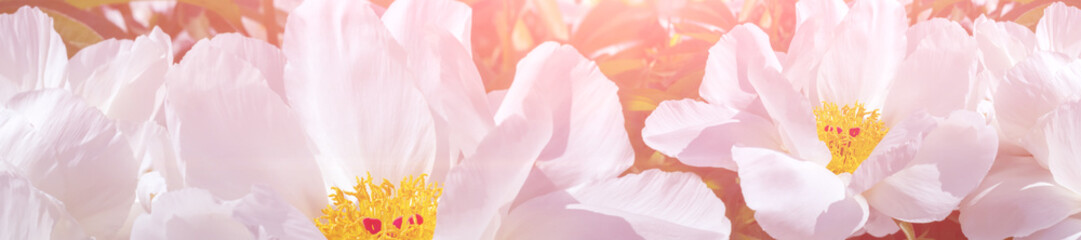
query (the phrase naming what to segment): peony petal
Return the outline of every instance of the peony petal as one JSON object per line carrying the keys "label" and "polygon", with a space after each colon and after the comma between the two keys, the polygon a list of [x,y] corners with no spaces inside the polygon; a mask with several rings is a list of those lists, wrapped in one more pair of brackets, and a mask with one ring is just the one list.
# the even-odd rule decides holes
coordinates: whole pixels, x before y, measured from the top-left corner
{"label": "peony petal", "polygon": [[[514,239],[536,237],[558,239],[588,239],[592,237],[627,239],[726,239],[730,232],[731,224],[725,216],[724,204],[695,175],[688,173],[668,173],[653,169],[642,173],[602,181],[577,189],[552,193],[529,201],[514,209],[505,221],[506,227],[500,229],[500,239],[509,238]],[[584,228],[579,225],[594,226],[590,228]]]}
{"label": "peony petal", "polygon": [[[849,7],[842,0],[806,0],[796,2],[796,27],[784,65],[784,74],[792,83],[794,87],[804,93],[813,92],[809,87],[814,86],[816,79],[819,65],[825,52],[829,49],[838,25],[848,13]],[[819,103],[817,96],[812,94],[810,98],[812,103]]]}
{"label": "peony petal", "polygon": [[749,78],[753,77],[751,74],[764,68],[779,70],[781,67],[769,43],[769,38],[756,26],[752,24],[737,25],[722,37],[709,51],[705,72],[699,92],[703,99],[711,103],[738,109],[749,109],[755,98],[755,93],[749,82]]}
{"label": "peony petal", "polygon": [[863,161],[853,174],[849,187],[850,192],[861,193],[871,188],[884,179],[906,168],[915,157],[927,134],[938,127],[938,121],[925,113],[913,115],[894,126],[878,144],[867,159]]}
{"label": "peony petal", "polygon": [[255,67],[266,80],[268,86],[285,100],[285,93],[283,75],[283,69],[286,61],[285,57],[277,47],[259,39],[249,38],[239,34],[234,33],[216,34],[210,41],[210,45],[222,50],[225,54],[231,54],[236,57],[245,61]]}
{"label": "peony petal", "polygon": [[557,187],[563,188],[593,180],[615,177],[633,164],[634,155],[625,129],[621,106],[617,94],[617,86],[603,75],[594,63],[577,52],[573,47],[550,42],[539,45],[519,62],[514,81],[495,116],[495,122],[500,123],[512,115],[536,116],[540,115],[551,116],[553,135],[537,161],[536,166],[554,181]]}
{"label": "peony petal", "polygon": [[866,221],[868,209],[866,203],[857,197],[847,197],[842,180],[824,167],[813,162],[797,160],[783,153],[766,149],[737,147],[732,150],[734,159],[739,166],[739,175],[742,192],[748,207],[755,211],[755,218],[763,229],[773,237],[781,239],[840,239],[849,236],[861,228]]}
{"label": "peony petal", "polygon": [[0,68],[0,103],[5,102],[18,92],[47,88],[55,88],[63,86],[65,79],[65,69],[68,62],[67,50],[60,36],[53,28],[53,19],[35,7],[24,6],[19,8],[14,14],[0,14],[0,32],[6,33],[0,36],[0,42],[4,43],[0,50],[0,62],[4,63]]}
{"label": "peony petal", "polygon": [[1076,239],[1081,238],[1081,215],[1074,215],[1046,229],[1041,230],[1027,236],[1015,238],[1019,240],[1040,239]]}
{"label": "peony petal", "polygon": [[6,160],[31,181],[35,187],[64,203],[67,211],[74,217],[89,235],[101,238],[109,238],[121,228],[135,198],[135,190],[137,182],[138,162],[134,160],[130,145],[118,131],[114,123],[100,112],[65,90],[52,89],[40,91],[26,92],[12,97],[7,104],[8,109],[19,114],[37,136],[31,147],[49,150],[21,156],[12,156]]}
{"label": "peony petal", "polygon": [[176,191],[168,192],[157,197],[153,204],[153,212],[138,217],[134,223],[131,235],[131,239],[255,239],[252,233],[240,222],[232,218],[232,212],[228,206],[224,206],[220,200],[214,198],[209,191],[199,189],[183,189]]}
{"label": "peony petal", "polygon": [[1068,99],[1073,99],[1081,95],[1081,81],[1075,81],[1081,78],[1081,61],[1067,58],[1060,54],[1045,52],[1037,52],[1010,70],[995,95],[995,112],[1006,141],[1016,143],[1036,127],[1037,120]]}
{"label": "peony petal", "polygon": [[436,154],[436,131],[430,109],[421,92],[415,86],[415,75],[407,65],[407,52],[397,43],[365,1],[342,1],[310,0],[303,3],[292,12],[287,21],[282,53],[289,59],[285,69],[285,86],[290,105],[297,110],[302,123],[318,151],[320,166],[329,185],[348,188],[355,184],[355,177],[371,173],[374,177],[392,180],[431,172]]}
{"label": "peony petal", "polygon": [[482,141],[476,155],[465,160],[459,165],[451,170],[444,184],[444,189],[439,204],[436,234],[440,239],[479,239],[487,232],[495,231],[499,226],[499,219],[506,214],[506,209],[521,189],[535,161],[551,135],[550,126],[543,124],[543,117],[529,118],[514,116],[505,121]]}
{"label": "peony petal", "polygon": [[87,238],[74,218],[65,211],[63,203],[43,192],[33,187],[28,179],[16,175],[12,172],[2,171],[0,175],[0,213],[0,238],[5,239],[83,239]]}
{"label": "peony petal", "polygon": [[965,201],[960,210],[960,221],[963,232],[966,236],[977,239],[1001,239],[1013,236],[1025,236],[1049,227],[1076,213],[1081,212],[1081,196],[1055,183],[1049,172],[1040,166],[1030,157],[1021,158],[1008,156],[1000,156],[991,172],[975,191]]}
{"label": "peony petal", "polygon": [[182,162],[184,178],[187,186],[205,189],[221,198],[235,199],[244,195],[256,184],[266,184],[277,191],[288,193],[287,200],[310,217],[319,216],[319,210],[326,206],[326,191],[316,163],[308,149],[304,133],[295,115],[268,86],[258,70],[246,62],[204,41],[200,41],[166,76],[167,97],[165,107],[169,130],[174,140],[174,146]]}
{"label": "peony petal", "polygon": [[1022,25],[1009,21],[999,22],[991,20],[983,16],[977,19],[973,25],[973,36],[978,43],[984,67],[990,71],[996,76],[1004,76],[1007,71],[1034,51],[1036,46],[1036,39],[1034,33],[1030,30]]}
{"label": "peony petal", "polygon": [[[1077,161],[1081,153],[1081,128],[1081,100],[1074,99],[1060,106],[1040,120],[1034,133],[1025,141],[1032,150],[1033,156],[1046,162],[1049,170],[1058,184],[1081,194],[1081,161]],[[1045,147],[1037,150],[1035,146]]]}
{"label": "peony petal", "polygon": [[877,238],[881,238],[894,233],[900,231],[900,228],[894,219],[872,208],[867,222],[864,227],[867,233],[868,234]]}
{"label": "peony petal", "polygon": [[161,104],[161,97],[157,95],[169,66],[174,62],[170,36],[155,27],[150,34],[137,37],[134,41],[110,39],[87,47],[78,52],[69,62],[67,76],[71,89],[86,100],[88,104],[95,106],[111,118],[128,121],[140,122],[149,120]]}
{"label": "peony petal", "polygon": [[906,222],[925,223],[945,219],[958,205],[964,197],[969,195],[985,177],[996,155],[998,142],[997,134],[991,126],[987,125],[978,113],[967,111],[956,111],[945,119],[939,121],[938,127],[927,133],[914,157],[905,168],[887,177],[863,194],[875,209],[893,218]]}
{"label": "peony petal", "polygon": [[1081,57],[1081,30],[1072,25],[1077,22],[1081,21],[1081,10],[1075,7],[1071,7],[1061,2],[1056,2],[1045,8],[1043,16],[1040,20],[1036,27],[1036,35],[1037,46],[1042,50],[1052,51],[1064,54],[1072,58],[1077,58]]}
{"label": "peony petal", "polygon": [[[781,74],[768,68],[760,72],[751,73],[751,83],[759,95],[759,99],[776,126],[781,139],[784,144],[782,149],[786,150],[798,158],[814,162],[826,167],[832,156],[826,145],[818,137],[816,118],[813,114],[811,104],[799,93],[791,85]],[[757,34],[765,35],[761,31]]]}
{"label": "peony petal", "polygon": [[853,105],[858,101],[874,109],[881,108],[888,89],[905,55],[905,32],[908,27],[904,7],[896,1],[872,0],[855,1],[851,10],[837,27],[831,47],[822,57],[815,82],[816,86],[811,89],[818,95],[817,100],[842,105]]}
{"label": "peony petal", "polygon": [[264,186],[254,185],[249,194],[242,198],[233,202],[225,203],[233,208],[232,217],[242,223],[251,231],[257,234],[259,239],[326,239],[311,219],[292,206],[273,190]]}
{"label": "peony petal", "polygon": [[890,89],[883,111],[882,119],[888,126],[896,123],[919,111],[925,111],[934,116],[944,116],[955,110],[964,109],[969,94],[979,93],[970,88],[974,85],[978,61],[978,51],[976,42],[959,24],[942,19],[937,19],[916,24],[908,33],[909,48],[911,53],[900,65],[896,80]]}
{"label": "peony petal", "polygon": [[492,112],[485,96],[483,82],[471,56],[470,38],[472,10],[464,3],[448,0],[436,1],[397,1],[388,8],[382,19],[390,32],[402,46],[410,46],[406,51],[410,69],[416,69],[417,87],[421,90],[431,106],[440,146],[447,146],[447,150],[436,163],[437,171],[433,171],[433,179],[441,179],[445,171],[438,170],[440,164],[451,166],[459,160],[459,156],[467,157],[472,155],[474,150],[485,135],[493,127]]}
{"label": "peony petal", "polygon": [[735,163],[731,159],[731,146],[736,145],[779,149],[781,145],[780,138],[776,134],[776,127],[766,119],[748,112],[739,112],[731,108],[704,103],[689,99],[673,101],[663,101],[646,119],[642,133],[643,139],[647,145],[666,155],[676,157],[685,164],[702,167],[719,167],[735,170]]}

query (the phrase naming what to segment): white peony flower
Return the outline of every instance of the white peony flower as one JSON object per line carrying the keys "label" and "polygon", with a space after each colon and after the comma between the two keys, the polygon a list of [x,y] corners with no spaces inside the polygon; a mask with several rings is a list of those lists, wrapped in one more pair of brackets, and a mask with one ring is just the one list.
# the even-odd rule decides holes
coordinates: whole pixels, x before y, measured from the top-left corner
{"label": "white peony flower", "polygon": [[0,48],[0,62],[5,63],[0,66],[0,103],[5,102],[17,93],[33,90],[63,87],[66,81],[66,68],[68,61],[66,48],[58,33],[53,28],[53,20],[47,15],[36,8],[23,6],[12,14],[0,14],[0,32],[6,33],[0,36],[0,42],[4,43]]}
{"label": "white peony flower", "polygon": [[879,237],[899,230],[894,220],[922,223],[945,219],[985,176],[997,151],[997,134],[984,117],[973,111],[979,89],[976,79],[978,66],[977,43],[958,24],[943,20],[932,20],[908,27],[903,6],[894,1],[866,0],[856,1],[850,10],[842,1],[802,1],[797,4],[797,30],[788,54],[772,52],[767,35],[753,25],[736,26],[711,49],[700,94],[707,103],[692,100],[664,101],[647,120],[642,136],[648,145],[691,166],[720,167],[738,171],[744,197],[760,225],[769,235],[781,239],[838,239],[865,232]]}

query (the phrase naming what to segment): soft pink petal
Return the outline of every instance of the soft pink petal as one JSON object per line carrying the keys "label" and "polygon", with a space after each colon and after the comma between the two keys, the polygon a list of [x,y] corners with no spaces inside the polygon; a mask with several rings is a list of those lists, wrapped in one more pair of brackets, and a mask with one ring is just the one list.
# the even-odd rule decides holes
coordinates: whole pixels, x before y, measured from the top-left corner
{"label": "soft pink petal", "polygon": [[731,223],[725,216],[724,204],[695,175],[687,173],[668,173],[657,170],[649,170],[640,174],[634,174],[590,184],[578,189],[554,192],[526,202],[511,211],[498,235],[500,239],[589,239],[594,238],[643,239],[723,239],[729,236]]}
{"label": "soft pink petal", "polygon": [[296,116],[268,86],[261,74],[253,65],[201,40],[166,76],[167,97],[165,107],[169,131],[174,140],[175,149],[179,155],[186,186],[206,189],[220,198],[235,199],[244,195],[256,184],[265,184],[279,192],[288,193],[286,199],[310,217],[319,216],[319,210],[326,206],[326,191],[317,165],[308,147],[305,135]]}
{"label": "soft pink petal", "polygon": [[437,149],[436,129],[429,106],[422,93],[415,85],[417,76],[407,64],[407,53],[398,43],[365,1],[344,1],[310,0],[304,2],[291,13],[286,24],[282,50],[288,61],[284,71],[286,92],[290,105],[297,111],[303,125],[318,151],[319,164],[329,185],[349,188],[357,177],[370,172],[375,177],[395,181],[409,175],[430,174]]}
{"label": "soft pink petal", "polygon": [[6,33],[0,36],[0,42],[4,43],[0,48],[0,62],[5,63],[0,66],[0,103],[6,102],[10,97],[19,92],[38,89],[62,87],[65,80],[65,69],[68,62],[66,48],[58,33],[53,28],[53,21],[48,15],[33,7],[25,6],[20,8],[14,14],[0,14],[0,32]]}
{"label": "soft pink petal", "polygon": [[900,231],[900,228],[894,219],[872,208],[867,222],[864,228],[869,235],[880,238]]}
{"label": "soft pink petal", "polygon": [[966,200],[960,209],[960,221],[962,229],[966,236],[978,239],[1001,239],[1013,236],[1025,236],[1058,223],[1075,213],[1081,212],[1081,196],[1055,183],[1049,172],[1040,166],[1030,157],[1021,158],[1005,156],[999,158],[988,176]]}
{"label": "soft pink petal", "polygon": [[1004,76],[1007,71],[1034,51],[1036,46],[1036,39],[1034,33],[1030,30],[1022,25],[1009,21],[999,22],[982,17],[977,19],[973,25],[973,36],[978,43],[984,67],[996,76]]}
{"label": "soft pink petal", "polygon": [[106,238],[113,236],[123,223],[134,201],[138,167],[129,144],[118,131],[116,125],[99,111],[65,90],[53,89],[22,93],[11,98],[6,107],[21,116],[36,135],[36,141],[26,146],[49,151],[9,157],[5,159],[31,181],[35,187],[64,203],[67,210],[80,224],[88,235]]}
{"label": "soft pink petal", "polygon": [[0,173],[0,213],[0,238],[5,239],[85,239],[86,237],[79,225],[66,211],[63,203],[31,185],[28,179],[18,176],[14,172],[4,171]]}
{"label": "soft pink petal", "polygon": [[915,112],[925,111],[935,116],[944,116],[955,110],[964,109],[969,95],[975,91],[971,88],[975,81],[978,64],[978,56],[977,43],[959,24],[942,19],[920,22],[908,32],[909,49],[911,53],[900,65],[896,79],[889,91],[883,111],[882,120],[889,125],[899,122]]}
{"label": "soft pink petal", "polygon": [[[812,106],[805,97],[798,92],[792,86],[780,73],[766,67],[761,71],[751,73],[751,84],[759,95],[759,99],[776,126],[785,150],[799,158],[817,163],[823,166],[827,165],[832,156],[825,143],[819,140],[816,123],[816,119],[812,111]],[[765,35],[758,30],[757,34]]]}
{"label": "soft pink petal", "polygon": [[925,223],[944,219],[955,209],[963,198],[971,193],[986,175],[997,153],[998,138],[996,132],[975,112],[959,111],[940,121],[938,127],[928,132],[915,155],[905,168],[890,175],[863,194],[875,209],[893,218],[908,222]]}
{"label": "soft pink petal", "polygon": [[480,144],[475,155],[451,170],[446,179],[439,206],[436,234],[440,239],[478,239],[489,231],[495,231],[499,226],[499,219],[506,214],[506,210],[518,194],[538,156],[550,137],[551,133],[550,126],[540,123],[530,123],[534,121],[542,121],[543,117],[535,118],[527,118],[520,116],[514,116],[506,120],[486,137]]}
{"label": "soft pink petal", "polygon": [[642,134],[646,144],[666,155],[676,157],[685,164],[704,167],[719,167],[735,170],[735,164],[731,159],[731,146],[736,145],[780,149],[781,143],[774,126],[768,119],[746,112],[739,112],[731,108],[686,99],[675,101],[664,101],[646,119]]}
{"label": "soft pink petal", "polygon": [[927,114],[915,114],[892,127],[886,135],[878,144],[867,159],[863,161],[853,174],[849,187],[850,191],[857,193],[861,193],[871,188],[884,179],[906,168],[915,157],[923,143],[925,136],[938,126],[938,121]]}
{"label": "soft pink petal", "polygon": [[[810,86],[814,86],[817,76],[818,68],[823,55],[827,51],[835,36],[837,26],[848,13],[849,7],[842,0],[806,0],[796,2],[796,27],[784,66],[784,75],[792,82],[794,87],[807,94]],[[817,95],[811,94],[811,103],[819,103]]]}
{"label": "soft pink petal", "polygon": [[[472,9],[466,4],[450,0],[405,0],[397,1],[390,5],[382,16],[382,20],[390,32],[402,43],[407,46],[414,46],[406,43],[421,42],[423,38],[446,33],[450,34],[463,49],[471,49]],[[471,50],[469,54],[471,60]]]}
{"label": "soft pink petal", "polygon": [[138,122],[150,120],[154,112],[159,108],[162,98],[157,94],[163,83],[164,76],[173,61],[173,51],[170,37],[157,27],[150,34],[137,37],[134,41],[110,39],[87,47],[78,52],[69,62],[67,76],[71,89],[78,95],[84,98],[90,105],[95,106],[111,118]]}
{"label": "soft pink petal", "polygon": [[839,239],[849,236],[861,228],[867,219],[868,206],[860,199],[846,196],[844,184],[840,178],[819,164],[795,159],[783,153],[767,149],[733,148],[733,158],[739,166],[740,185],[748,207],[755,211],[755,218],[763,229],[773,237],[781,239]]}
{"label": "soft pink petal", "polygon": [[245,37],[242,35],[233,33],[217,34],[210,41],[210,45],[221,49],[224,53],[232,55],[247,62],[257,69],[265,79],[269,88],[285,99],[283,72],[286,59],[278,48],[264,41],[257,39]]}
{"label": "soft pink petal", "polygon": [[223,205],[221,200],[214,198],[210,192],[200,189],[182,189],[160,195],[153,204],[153,212],[138,217],[134,223],[131,235],[131,239],[255,239],[253,234],[240,222],[233,218],[230,207]]}
{"label": "soft pink petal", "polygon": [[873,109],[880,108],[892,81],[905,54],[905,32],[908,27],[904,7],[896,1],[882,0],[862,0],[855,2],[851,10],[837,28],[830,49],[823,55],[815,80],[816,87],[812,88],[818,96],[817,100],[844,105],[852,105],[857,102],[865,103]]}
{"label": "soft pink petal", "polygon": [[257,234],[259,239],[326,239],[310,218],[284,200],[281,195],[265,186],[256,185],[252,187],[251,193],[238,200],[227,203],[232,209],[232,217],[246,226],[250,230]]}
{"label": "soft pink petal", "polygon": [[699,91],[700,96],[710,103],[740,109],[748,109],[757,96],[748,81],[754,72],[767,68],[779,71],[781,67],[769,43],[769,38],[754,24],[737,25],[722,37],[709,51],[709,56],[707,60],[705,73]]}
{"label": "soft pink petal", "polygon": [[1081,9],[1069,6],[1061,2],[1056,2],[1045,8],[1042,17],[1036,27],[1036,34],[1037,46],[1042,50],[1052,51],[1064,54],[1072,58],[1076,58],[1081,57],[1081,30],[1074,25],[1081,20]]}
{"label": "soft pink petal", "polygon": [[[1081,118],[1081,100],[1075,99],[1060,106],[1041,119],[1035,132],[1026,141],[1035,158],[1043,160],[1058,184],[1081,194],[1081,161],[1077,160],[1081,153]],[[1041,149],[1033,149],[1037,146],[1046,147]]]}
{"label": "soft pink petal", "polygon": [[1019,240],[1040,239],[1076,239],[1081,238],[1081,215],[1074,215],[1046,229],[1041,230],[1027,236],[1015,238]]}
{"label": "soft pink petal", "polygon": [[1038,119],[1065,101],[1081,96],[1081,81],[1075,81],[1081,78],[1081,61],[1068,58],[1060,54],[1045,52],[1037,52],[1010,70],[1005,77],[995,96],[995,111],[1005,140],[1011,142],[1017,142],[1035,128]]}
{"label": "soft pink petal", "polygon": [[600,72],[595,63],[587,59],[570,46],[548,42],[537,47],[519,62],[514,80],[494,118],[498,124],[516,113],[526,116],[551,116],[553,135],[535,165],[562,188],[593,180],[613,177],[624,171],[633,163],[634,155],[625,129],[621,106],[617,94],[617,87]]}

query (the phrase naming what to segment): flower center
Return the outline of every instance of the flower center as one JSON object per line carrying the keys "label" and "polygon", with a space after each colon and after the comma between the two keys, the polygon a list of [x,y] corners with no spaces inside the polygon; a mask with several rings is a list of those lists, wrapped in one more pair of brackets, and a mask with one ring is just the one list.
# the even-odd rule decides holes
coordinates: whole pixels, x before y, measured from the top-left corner
{"label": "flower center", "polygon": [[820,107],[816,107],[813,111],[817,120],[818,135],[820,140],[825,142],[832,155],[831,161],[827,164],[827,168],[836,174],[847,172],[852,174],[859,166],[871,153],[875,147],[882,139],[889,130],[880,119],[878,110],[869,111],[860,103],[856,103],[853,108],[847,105],[840,107],[832,103],[825,103]]}
{"label": "flower center", "polygon": [[437,201],[443,189],[435,183],[426,183],[427,174],[415,178],[411,176],[404,178],[396,190],[394,185],[384,179],[383,183],[378,185],[372,182],[370,172],[366,178],[357,178],[357,184],[352,191],[345,191],[333,186],[334,193],[329,196],[333,203],[321,211],[324,215],[315,219],[315,224],[328,239],[432,239],[434,235]]}

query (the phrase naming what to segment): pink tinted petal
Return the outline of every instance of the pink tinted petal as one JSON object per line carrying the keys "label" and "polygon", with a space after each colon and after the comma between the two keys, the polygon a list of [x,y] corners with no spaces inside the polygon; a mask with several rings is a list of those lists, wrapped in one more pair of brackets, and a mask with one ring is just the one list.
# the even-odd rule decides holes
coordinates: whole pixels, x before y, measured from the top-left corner
{"label": "pink tinted petal", "polygon": [[863,161],[853,174],[849,186],[849,190],[855,193],[861,193],[873,187],[882,180],[907,167],[915,157],[926,135],[938,126],[938,122],[926,113],[913,115],[892,127],[886,135],[878,144],[867,159]]}
{"label": "pink tinted petal", "polygon": [[642,134],[646,144],[666,155],[676,157],[683,163],[694,166],[735,169],[735,163],[731,161],[730,146],[737,145],[780,149],[781,144],[776,133],[776,127],[766,119],[748,112],[739,112],[730,108],[687,99],[675,101],[664,101],[647,118]]}
{"label": "pink tinted petal", "polygon": [[[759,99],[776,126],[785,150],[799,158],[818,163],[824,166],[829,162],[832,156],[825,144],[818,139],[817,124],[816,119],[812,112],[812,105],[799,93],[791,85],[779,72],[767,68],[757,72],[752,72],[751,83],[759,95]],[[758,34],[765,35],[759,30]]]}
{"label": "pink tinted petal", "polygon": [[499,227],[498,220],[506,214],[506,209],[521,189],[533,165],[550,136],[551,132],[550,126],[530,121],[542,121],[543,117],[529,119],[519,116],[513,116],[505,121],[488,135],[479,145],[477,154],[467,159],[448,173],[440,201],[435,233],[438,238],[455,239],[479,239],[487,231],[493,231]]}
{"label": "pink tinted petal", "polygon": [[888,125],[894,124],[919,111],[925,111],[934,116],[944,116],[955,110],[965,109],[969,94],[980,93],[970,88],[974,85],[978,63],[978,52],[976,42],[959,24],[942,19],[937,19],[916,24],[908,33],[910,55],[901,63],[896,80],[890,89],[883,111],[882,120]]}
{"label": "pink tinted petal", "polygon": [[1081,101],[1076,99],[1060,106],[1041,119],[1036,130],[1024,142],[1028,143],[1029,149],[1033,149],[1037,146],[1046,147],[1041,149],[1032,151],[1034,157],[1045,161],[1056,182],[1060,185],[1081,194],[1081,161],[1077,161],[1081,153],[1081,128]]}
{"label": "pink tinted petal", "polygon": [[900,231],[900,228],[894,219],[872,208],[866,225],[865,224],[864,228],[869,235],[880,238]]}
{"label": "pink tinted petal", "polygon": [[525,116],[551,116],[552,136],[537,160],[536,166],[555,182],[558,187],[566,187],[593,180],[614,177],[628,168],[633,162],[634,155],[625,129],[621,106],[617,94],[617,86],[601,73],[595,63],[587,59],[571,46],[548,42],[537,47],[519,62],[514,81],[495,115],[496,122],[501,123],[510,116],[518,114]]}
{"label": "pink tinted petal", "polygon": [[69,62],[67,75],[71,90],[102,111],[111,118],[137,122],[149,120],[155,111],[160,108],[161,98],[158,94],[163,82],[164,76],[173,61],[171,38],[157,27],[147,35],[140,36],[133,40],[107,40],[87,47],[78,52]]}
{"label": "pink tinted petal", "polygon": [[966,236],[979,239],[999,239],[1015,236],[1025,236],[1052,226],[1073,214],[1081,212],[1081,196],[1061,186],[1057,185],[1049,172],[1040,166],[1030,157],[1018,157],[1002,156],[996,160],[995,167],[983,182],[965,201],[960,210],[960,221],[962,229]]}
{"label": "pink tinted petal", "polygon": [[996,132],[975,112],[960,111],[952,113],[948,118],[939,121],[938,127],[927,134],[912,161],[903,169],[887,177],[864,194],[872,207],[889,216],[907,222],[927,223],[944,219],[954,210],[965,196],[969,195],[985,176],[996,156],[998,141]]}
{"label": "pink tinted petal", "polygon": [[1072,58],[1076,58],[1081,57],[1081,29],[1076,28],[1075,23],[1081,21],[1081,9],[1069,6],[1061,2],[1056,2],[1044,9],[1044,15],[1040,20],[1036,27],[1036,34],[1037,46],[1042,50],[1052,51],[1064,54]]}
{"label": "pink tinted petal", "polygon": [[797,160],[783,153],[766,149],[735,147],[733,151],[733,158],[739,166],[739,173],[741,188],[749,208],[755,210],[755,218],[766,232],[773,237],[781,239],[838,239],[847,237],[863,226],[867,218],[867,204],[858,197],[847,197],[842,180],[823,166],[807,161]]}
{"label": "pink tinted petal", "polygon": [[721,40],[709,50],[709,56],[707,60],[705,73],[699,91],[702,98],[711,103],[738,109],[747,109],[755,99],[755,93],[749,82],[750,74],[763,68],[768,68],[776,70],[780,70],[780,65],[770,46],[768,37],[757,26],[750,24],[743,24],[735,27],[723,36]]}
{"label": "pink tinted petal", "polygon": [[290,104],[296,111],[309,137],[318,151],[320,166],[329,185],[349,188],[357,177],[370,172],[375,178],[400,179],[406,176],[431,172],[437,152],[437,142],[435,125],[430,108],[421,91],[416,88],[416,75],[408,66],[406,50],[401,47],[365,1],[343,1],[312,0],[304,2],[291,13],[286,24],[282,50],[288,61],[284,70],[286,94]]}
{"label": "pink tinted petal", "polygon": [[264,41],[257,39],[245,37],[242,35],[233,33],[217,34],[210,41],[210,45],[217,47],[223,51],[247,62],[257,69],[265,79],[269,88],[285,99],[285,93],[283,75],[283,70],[286,60],[284,56],[278,48]]}
{"label": "pink tinted petal", "polygon": [[973,36],[978,43],[984,66],[996,76],[1003,76],[1011,68],[1016,64],[1025,58],[1035,50],[1036,40],[1034,33],[1030,30],[1022,25],[1010,21],[998,22],[986,18],[982,16],[977,19],[973,25]]}
{"label": "pink tinted petal", "polygon": [[[849,9],[845,2],[840,0],[807,0],[796,2],[796,10],[797,26],[784,65],[784,75],[792,82],[794,87],[804,93],[808,93],[808,87],[814,86],[817,75],[818,67],[823,55],[828,49],[833,40],[836,27],[848,13]],[[811,94],[810,99],[812,103],[819,103],[818,95]]]}
{"label": "pink tinted petal", "polygon": [[309,216],[319,216],[319,210],[326,206],[326,193],[320,173],[295,113],[271,90],[258,70],[250,64],[214,46],[207,41],[200,41],[166,76],[166,87],[168,91],[165,107],[169,130],[179,157],[182,161],[184,180],[187,186],[202,188],[221,198],[235,199],[247,194],[254,184],[265,184],[280,192],[290,193],[286,199]]}
{"label": "pink tinted petal", "polygon": [[67,50],[60,36],[53,28],[53,20],[45,13],[34,7],[25,6],[20,8],[14,14],[0,14],[0,32],[6,33],[0,36],[0,42],[4,43],[0,48],[0,62],[5,63],[0,66],[0,103],[6,102],[10,97],[19,92],[38,89],[62,87],[65,80],[65,69],[68,62]]}
{"label": "pink tinted petal", "polygon": [[1074,215],[1046,229],[1041,230],[1027,236],[1015,238],[1019,240],[1040,239],[1076,239],[1081,238],[1081,215]]}
{"label": "pink tinted petal", "polygon": [[859,101],[874,109],[881,108],[885,93],[893,79],[905,54],[905,32],[908,27],[904,7],[896,1],[880,0],[863,0],[855,2],[851,10],[839,25],[830,49],[823,56],[817,74],[816,87],[812,88],[818,94],[818,100],[843,105],[851,105]]}
{"label": "pink tinted petal", "polygon": [[1035,128],[1038,119],[1065,101],[1081,95],[1081,81],[1075,81],[1081,78],[1081,62],[1056,53],[1038,52],[1021,62],[1007,73],[995,96],[995,111],[1005,140],[1011,142],[1017,142]]}
{"label": "pink tinted petal", "polygon": [[5,239],[85,239],[86,237],[79,225],[66,211],[63,203],[34,187],[28,179],[16,175],[12,172],[4,171],[0,173],[0,212],[5,213],[0,215],[0,238]]}

